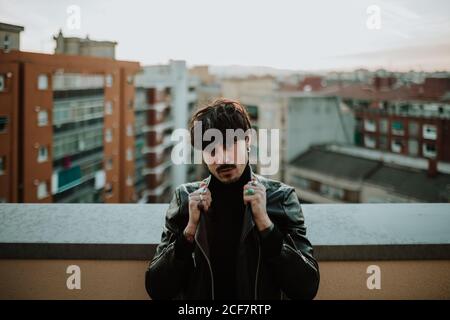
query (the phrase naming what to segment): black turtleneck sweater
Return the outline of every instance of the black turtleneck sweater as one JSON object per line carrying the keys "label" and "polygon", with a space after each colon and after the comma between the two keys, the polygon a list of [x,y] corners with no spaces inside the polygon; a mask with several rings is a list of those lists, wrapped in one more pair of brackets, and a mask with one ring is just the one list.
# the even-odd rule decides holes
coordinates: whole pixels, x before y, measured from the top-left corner
{"label": "black turtleneck sweater", "polygon": [[[211,180],[209,184],[209,189],[212,196],[212,210],[207,213],[208,227],[208,237],[210,258],[213,271],[215,295],[216,299],[237,299],[237,285],[236,272],[238,247],[241,234],[245,208],[243,200],[243,188],[246,183],[251,180],[251,171],[248,163],[239,180],[230,184],[224,184],[211,174]],[[272,259],[279,256],[282,246],[283,236],[275,225],[260,232],[261,240],[262,255],[264,259]],[[191,259],[191,255],[194,249],[195,243],[188,242],[181,232],[175,243],[175,256],[180,259]]]}
{"label": "black turtleneck sweater", "polygon": [[236,270],[238,246],[242,230],[243,219],[245,211],[245,205],[243,199],[243,186],[251,180],[251,171],[248,163],[245,169],[239,180],[225,185],[212,174],[209,187],[212,197],[212,209],[209,214],[208,218],[209,222],[208,237],[210,244],[211,262],[214,276],[215,292],[216,299],[236,299]]}

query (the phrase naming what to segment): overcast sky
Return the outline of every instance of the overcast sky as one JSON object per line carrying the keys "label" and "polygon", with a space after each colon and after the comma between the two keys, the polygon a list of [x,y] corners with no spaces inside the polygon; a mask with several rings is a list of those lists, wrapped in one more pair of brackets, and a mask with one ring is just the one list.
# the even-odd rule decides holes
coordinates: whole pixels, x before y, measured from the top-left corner
{"label": "overcast sky", "polygon": [[[170,59],[184,59],[190,65],[198,64],[267,66],[279,68],[310,70],[335,68],[382,67],[393,69],[443,69],[450,70],[450,0],[440,0],[371,1],[365,0],[316,0],[312,1],[290,0],[122,0],[0,0],[0,21],[24,26],[26,30],[22,34],[22,50],[52,53],[55,45],[52,37],[61,28],[65,35],[85,37],[87,33],[91,39],[118,41],[117,58],[138,61],[144,64],[166,63]],[[366,13],[369,5],[376,5],[380,10],[380,29],[368,29],[366,22],[374,14]],[[67,12],[70,5],[77,5],[80,9],[80,29],[69,28],[68,22],[73,22],[74,15]]]}

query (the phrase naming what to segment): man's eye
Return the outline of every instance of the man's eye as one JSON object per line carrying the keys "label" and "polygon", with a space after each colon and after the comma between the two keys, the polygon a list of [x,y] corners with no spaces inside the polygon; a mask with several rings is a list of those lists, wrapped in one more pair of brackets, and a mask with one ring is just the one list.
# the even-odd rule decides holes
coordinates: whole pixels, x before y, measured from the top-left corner
{"label": "man's eye", "polygon": [[215,155],[215,149],[211,149],[213,150],[210,152],[210,154],[213,158]]}

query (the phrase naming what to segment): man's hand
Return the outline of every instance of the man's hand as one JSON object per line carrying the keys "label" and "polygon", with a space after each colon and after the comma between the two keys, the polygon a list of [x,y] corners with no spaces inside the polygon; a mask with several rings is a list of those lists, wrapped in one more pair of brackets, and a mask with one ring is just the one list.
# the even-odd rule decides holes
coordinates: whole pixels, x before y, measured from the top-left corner
{"label": "man's hand", "polygon": [[187,238],[192,240],[195,234],[200,219],[201,209],[206,213],[211,205],[212,199],[210,191],[206,188],[206,183],[202,182],[199,189],[189,194],[189,220],[187,225],[183,233]]}
{"label": "man's hand", "polygon": [[250,203],[251,205],[253,216],[254,221],[259,231],[261,231],[271,226],[273,222],[270,220],[266,210],[266,190],[264,186],[255,179],[251,181],[244,186],[243,195],[244,199],[244,203]]}

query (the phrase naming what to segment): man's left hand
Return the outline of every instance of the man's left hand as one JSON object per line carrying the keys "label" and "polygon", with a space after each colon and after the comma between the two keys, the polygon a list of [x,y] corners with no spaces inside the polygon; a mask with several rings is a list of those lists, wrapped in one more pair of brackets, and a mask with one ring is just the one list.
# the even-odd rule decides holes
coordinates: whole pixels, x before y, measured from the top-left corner
{"label": "man's left hand", "polygon": [[254,221],[259,231],[261,231],[271,226],[273,222],[270,220],[266,210],[266,190],[264,186],[255,179],[253,179],[244,186],[243,192],[244,204],[250,203],[251,205],[253,216]]}

